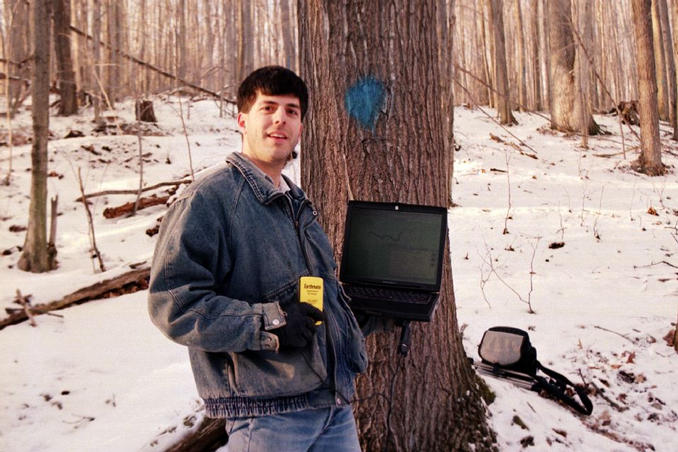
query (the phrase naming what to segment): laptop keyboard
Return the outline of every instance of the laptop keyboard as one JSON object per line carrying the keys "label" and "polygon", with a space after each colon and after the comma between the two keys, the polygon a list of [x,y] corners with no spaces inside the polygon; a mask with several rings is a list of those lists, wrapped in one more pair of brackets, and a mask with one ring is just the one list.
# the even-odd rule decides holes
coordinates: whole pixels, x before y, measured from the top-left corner
{"label": "laptop keyboard", "polygon": [[403,289],[394,290],[386,288],[378,287],[344,285],[344,289],[350,297],[383,300],[405,303],[426,304],[432,299],[433,294],[425,292],[402,290]]}

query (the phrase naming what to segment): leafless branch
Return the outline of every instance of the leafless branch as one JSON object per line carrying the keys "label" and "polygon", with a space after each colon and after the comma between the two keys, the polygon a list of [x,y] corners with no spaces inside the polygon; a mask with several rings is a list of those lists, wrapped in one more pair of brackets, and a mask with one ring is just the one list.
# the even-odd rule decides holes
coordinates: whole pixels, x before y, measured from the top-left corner
{"label": "leafless branch", "polygon": [[91,248],[91,252],[93,253],[93,257],[97,257],[100,271],[103,272],[105,271],[105,267],[102,259],[101,254],[97,247],[93,222],[92,215],[87,201],[85,197],[83,184],[81,174],[81,170],[82,169],[78,168],[78,178],[81,195],[82,202],[84,206],[89,226],[89,233]]}

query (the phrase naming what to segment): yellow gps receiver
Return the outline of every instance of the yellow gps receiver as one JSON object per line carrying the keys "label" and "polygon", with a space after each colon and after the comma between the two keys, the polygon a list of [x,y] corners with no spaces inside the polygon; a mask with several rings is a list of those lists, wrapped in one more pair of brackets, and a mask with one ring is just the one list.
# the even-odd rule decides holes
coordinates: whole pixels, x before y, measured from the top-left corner
{"label": "yellow gps receiver", "polygon": [[[307,276],[302,276],[299,281],[299,301],[310,304],[322,312],[323,309],[323,279],[319,277]],[[322,324],[317,320],[316,325]]]}

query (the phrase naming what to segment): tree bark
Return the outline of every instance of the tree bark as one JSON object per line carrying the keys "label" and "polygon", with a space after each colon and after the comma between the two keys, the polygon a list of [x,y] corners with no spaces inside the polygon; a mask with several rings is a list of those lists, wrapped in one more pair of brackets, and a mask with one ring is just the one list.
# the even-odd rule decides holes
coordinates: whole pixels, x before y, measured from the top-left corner
{"label": "tree bark", "polygon": [[666,0],[658,0],[658,4],[662,30],[662,42],[666,59],[668,96],[669,120],[673,129],[673,139],[678,141],[678,118],[676,115],[676,98],[677,94],[676,77],[676,72],[673,43],[671,37],[671,30],[669,18],[668,6]]}
{"label": "tree bark", "polygon": [[28,227],[23,250],[18,265],[20,269],[36,273],[49,271],[54,268],[56,264],[54,259],[50,260],[47,243],[47,179],[49,116],[50,18],[50,0],[34,0],[33,5],[34,35],[34,58],[32,90],[33,141],[31,153],[32,168]]}
{"label": "tree bark", "polygon": [[575,78],[575,43],[572,27],[571,0],[549,0],[550,67],[551,97],[551,127],[564,132],[579,132],[582,128],[581,124],[589,123],[588,134],[597,134],[600,130],[590,114],[583,107]]}
{"label": "tree bark", "polygon": [[548,105],[550,111],[551,99],[551,59],[549,56],[550,41],[549,32],[549,9],[547,0],[536,0],[541,4],[540,8],[542,12],[541,16],[539,37],[543,60],[544,70],[542,73],[544,81],[542,88],[542,105]]}
{"label": "tree bark", "polygon": [[52,4],[53,10],[53,28],[55,55],[56,55],[58,87],[60,94],[60,100],[59,115],[69,116],[77,113],[78,109],[76,92],[75,73],[73,67],[73,60],[71,56],[70,21],[71,11],[70,0],[53,0]]}
{"label": "tree bark", "polygon": [[526,57],[525,40],[523,20],[522,10],[520,0],[515,0],[515,7],[514,11],[515,19],[517,25],[515,31],[517,38],[518,50],[517,48],[519,64],[518,65],[518,77],[519,105],[519,111],[525,111],[528,107],[527,95],[526,66]]}
{"label": "tree bark", "polygon": [[504,27],[502,4],[500,0],[488,0],[490,7],[489,9],[493,19],[492,33],[494,45],[494,55],[493,55],[495,75],[494,79],[495,83],[495,101],[500,119],[500,124],[504,125],[517,124],[517,122],[512,114],[506,58]]}
{"label": "tree bark", "polygon": [[[672,1],[671,4],[671,12],[672,22],[674,25],[672,36],[673,42],[673,49],[678,51],[678,32],[675,27],[678,27],[678,1]],[[675,78],[671,82],[676,88],[676,103],[674,106],[674,115],[676,119],[676,127],[674,127],[673,139],[678,141],[678,71],[675,71]],[[678,326],[677,329],[678,332]]]}
{"label": "tree bark", "polygon": [[664,174],[665,170],[661,160],[661,144],[659,134],[657,96],[657,87],[655,71],[655,60],[653,54],[653,46],[651,12],[651,6],[652,0],[631,0],[638,66],[639,102],[639,111],[641,126],[641,153],[638,160],[634,162],[634,168],[641,172],[654,176]]}
{"label": "tree bark", "polygon": [[283,52],[285,60],[285,66],[296,71],[296,52],[297,46],[294,45],[293,38],[293,25],[290,12],[290,0],[280,0],[280,9],[281,15],[280,20],[282,27],[282,35]]}
{"label": "tree bark", "polygon": [[666,69],[666,57],[663,45],[662,32],[662,25],[660,15],[658,0],[652,0],[651,11],[651,15],[653,51],[655,64],[655,71],[657,90],[657,98],[659,113],[659,119],[664,120],[669,120],[669,90],[667,82]]}
{"label": "tree bark", "polygon": [[101,120],[101,103],[103,95],[104,87],[101,75],[100,61],[101,55],[100,49],[101,31],[101,0],[93,0],[93,4],[92,45],[92,68],[95,88],[94,91],[96,93],[93,98],[94,120],[98,124]]}
{"label": "tree bark", "polygon": [[540,50],[540,40],[539,11],[541,2],[537,0],[530,10],[530,18],[532,38],[532,44],[533,72],[534,110],[541,111],[543,107],[542,102],[542,97],[541,93],[542,89],[541,65],[543,50]]}
{"label": "tree bark", "polygon": [[107,25],[107,40],[109,44],[108,51],[108,58],[106,66],[107,80],[104,101],[104,108],[114,108],[115,100],[118,94],[118,86],[119,78],[118,76],[120,69],[116,64],[116,52],[120,50],[117,46],[118,41],[117,36],[119,32],[119,24],[117,22],[117,10],[119,7],[117,0],[107,0],[106,27]]}
{"label": "tree bark", "polygon": [[[301,71],[309,86],[312,98],[302,139],[301,183],[321,213],[321,222],[336,250],[341,250],[346,204],[351,192],[360,200],[403,202],[447,206],[450,190],[449,160],[451,153],[445,123],[452,112],[434,99],[447,99],[451,83],[441,83],[436,27],[420,25],[436,23],[436,1],[376,0],[371,2],[319,0],[298,0]],[[465,356],[456,319],[449,253],[445,253],[444,275],[440,302],[432,322],[412,325],[412,348],[407,358],[396,357],[397,333],[376,334],[367,339],[371,363],[366,374],[358,379],[358,400],[354,406],[363,450],[487,450],[493,448],[494,436],[488,425],[477,379]],[[374,114],[361,115],[353,109],[354,101],[365,104]]]}
{"label": "tree bark", "polygon": [[25,97],[25,88],[28,84],[23,82],[31,77],[29,60],[30,52],[30,36],[25,32],[29,29],[30,15],[29,4],[19,0],[8,0],[4,9],[5,44],[6,52],[3,56],[7,58],[6,70],[8,78],[6,84],[8,103],[8,114],[12,118]]}

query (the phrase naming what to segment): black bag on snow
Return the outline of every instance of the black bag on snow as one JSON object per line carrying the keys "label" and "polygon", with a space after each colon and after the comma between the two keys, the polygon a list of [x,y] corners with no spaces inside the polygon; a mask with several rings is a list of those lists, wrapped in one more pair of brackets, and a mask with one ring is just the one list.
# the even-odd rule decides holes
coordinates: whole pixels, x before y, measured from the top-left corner
{"label": "black bag on snow", "polygon": [[[543,366],[537,359],[536,349],[531,345],[528,333],[517,328],[502,326],[498,326],[487,329],[477,349],[482,362],[475,366],[482,373],[497,377],[506,378],[521,386],[538,392],[542,390],[562,401],[581,414],[590,415],[593,408],[592,404],[584,389],[577,386],[564,376]],[[578,395],[579,401],[567,394],[568,386]],[[538,375],[539,371],[543,372],[548,378]]]}

